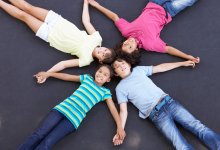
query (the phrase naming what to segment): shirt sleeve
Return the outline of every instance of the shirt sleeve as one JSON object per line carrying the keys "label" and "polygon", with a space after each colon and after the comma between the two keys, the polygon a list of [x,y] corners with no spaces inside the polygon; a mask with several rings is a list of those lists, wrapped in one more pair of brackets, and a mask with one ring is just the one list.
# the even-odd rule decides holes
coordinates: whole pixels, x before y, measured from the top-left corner
{"label": "shirt sleeve", "polygon": [[158,39],[154,41],[154,43],[150,49],[150,51],[153,51],[161,53],[165,53],[166,51],[166,49],[165,49],[167,45],[163,40],[160,39],[162,38],[158,38]]}
{"label": "shirt sleeve", "polygon": [[93,60],[88,60],[84,58],[79,58],[79,67],[82,67],[90,65],[90,63],[94,60],[92,59]]}
{"label": "shirt sleeve", "polygon": [[123,36],[126,36],[126,28],[129,27],[130,23],[124,19],[122,18],[118,19],[116,22],[115,20],[115,24],[116,26]]}
{"label": "shirt sleeve", "polygon": [[153,66],[138,66],[139,69],[143,71],[144,71],[145,75],[147,76],[151,76],[153,73]]}
{"label": "shirt sleeve", "polygon": [[118,103],[119,104],[123,103],[127,103],[128,102],[128,98],[127,93],[126,91],[118,87],[116,87],[116,95]]}
{"label": "shirt sleeve", "polygon": [[80,82],[82,83],[84,80],[89,78],[93,80],[92,76],[91,76],[88,74],[82,74],[84,75],[80,75]]}
{"label": "shirt sleeve", "polygon": [[110,99],[112,99],[112,95],[110,90],[108,89],[106,89],[105,96],[104,94],[103,100]]}
{"label": "shirt sleeve", "polygon": [[95,43],[95,45],[100,46],[101,46],[102,40],[102,38],[99,32],[100,31],[96,31],[91,35],[90,35]]}

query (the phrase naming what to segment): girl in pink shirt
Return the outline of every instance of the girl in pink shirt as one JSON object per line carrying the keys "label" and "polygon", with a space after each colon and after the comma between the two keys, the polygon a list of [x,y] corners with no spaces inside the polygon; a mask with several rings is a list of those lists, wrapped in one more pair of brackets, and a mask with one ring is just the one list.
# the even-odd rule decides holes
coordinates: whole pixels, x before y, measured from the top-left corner
{"label": "girl in pink shirt", "polygon": [[123,43],[120,44],[119,53],[120,54],[126,57],[139,57],[139,48],[142,48],[148,51],[152,51],[156,52],[165,53],[176,56],[199,63],[201,58],[190,55],[186,54],[175,48],[166,44],[160,37],[160,33],[164,26],[170,22],[174,16],[187,7],[192,5],[198,0],[150,0],[150,1],[143,10],[140,16],[133,21],[129,22],[122,18],[119,18],[119,16],[113,12],[105,8],[98,3],[94,0],[88,0],[91,5],[96,8],[105,15],[113,21],[121,33],[126,39]]}

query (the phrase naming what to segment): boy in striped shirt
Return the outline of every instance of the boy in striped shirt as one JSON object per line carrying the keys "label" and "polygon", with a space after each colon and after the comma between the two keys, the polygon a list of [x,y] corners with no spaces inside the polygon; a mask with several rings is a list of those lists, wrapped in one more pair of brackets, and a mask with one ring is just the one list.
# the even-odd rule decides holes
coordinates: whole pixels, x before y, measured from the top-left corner
{"label": "boy in striped shirt", "polygon": [[79,126],[82,121],[85,117],[87,112],[96,104],[105,100],[117,125],[117,135],[123,140],[125,136],[125,132],[122,126],[121,121],[117,110],[112,99],[111,93],[109,89],[103,87],[104,83],[109,82],[113,75],[113,71],[109,65],[101,65],[97,70],[95,74],[95,81],[93,77],[87,74],[81,75],[71,75],[62,73],[58,73],[40,72],[34,76],[38,79],[38,84],[42,80],[52,77],[66,81],[81,82],[81,84],[77,90],[69,97],[59,104],[52,109],[48,116],[37,130],[20,146],[19,150],[42,149],[52,149],[53,145],[56,143],[68,134],[74,132]]}

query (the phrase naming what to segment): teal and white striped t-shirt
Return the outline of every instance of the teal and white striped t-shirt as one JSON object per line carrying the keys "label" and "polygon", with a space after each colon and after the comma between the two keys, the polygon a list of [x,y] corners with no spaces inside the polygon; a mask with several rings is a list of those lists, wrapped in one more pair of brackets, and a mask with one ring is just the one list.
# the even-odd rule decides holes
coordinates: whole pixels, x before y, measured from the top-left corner
{"label": "teal and white striped t-shirt", "polygon": [[79,87],[72,95],[56,106],[53,108],[55,109],[67,117],[74,126],[77,129],[80,124],[85,117],[87,112],[96,104],[109,98],[112,98],[110,90],[104,87],[101,87],[97,85],[94,81],[93,77],[87,74],[83,75],[80,75],[80,80],[81,84]]}

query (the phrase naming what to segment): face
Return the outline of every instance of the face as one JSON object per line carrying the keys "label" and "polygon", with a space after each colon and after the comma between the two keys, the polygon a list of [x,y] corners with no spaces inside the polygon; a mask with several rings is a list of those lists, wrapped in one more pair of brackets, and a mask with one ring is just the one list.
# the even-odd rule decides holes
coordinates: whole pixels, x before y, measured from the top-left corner
{"label": "face", "polygon": [[95,77],[95,81],[99,84],[102,85],[107,82],[110,82],[110,72],[108,68],[104,66],[100,68],[96,71]]}
{"label": "face", "polygon": [[137,43],[135,39],[133,38],[128,38],[127,40],[123,42],[122,49],[124,52],[131,53],[135,51],[136,49],[137,51]]}
{"label": "face", "polygon": [[95,52],[96,59],[97,57],[100,62],[101,62],[107,57],[105,56],[109,54],[110,56],[110,52],[111,53],[109,49],[105,47],[97,47],[95,51]]}
{"label": "face", "polygon": [[131,73],[131,65],[125,61],[123,60],[118,61],[118,60],[113,63],[113,68],[117,75],[121,77],[121,78],[125,78],[127,76]]}

